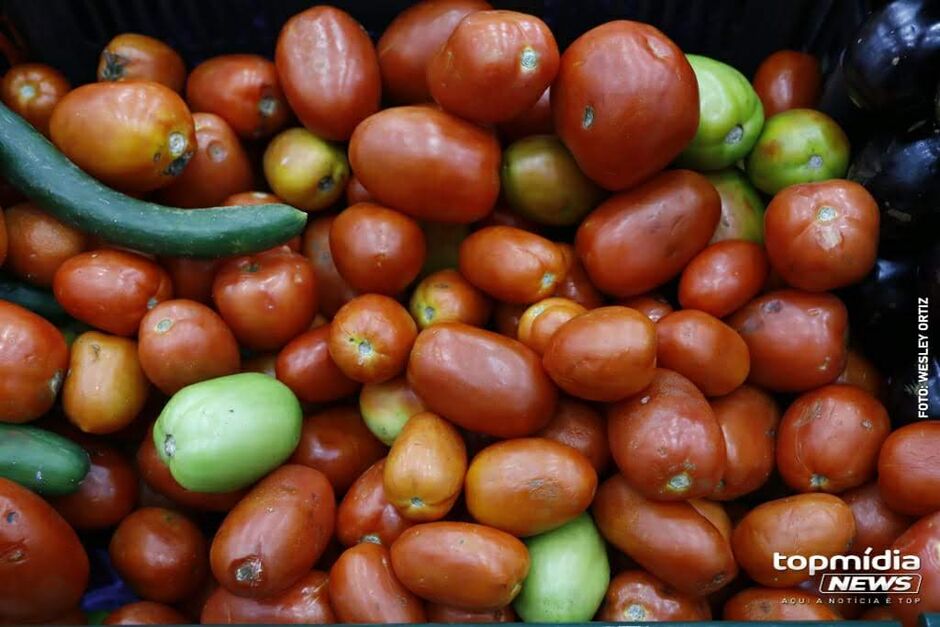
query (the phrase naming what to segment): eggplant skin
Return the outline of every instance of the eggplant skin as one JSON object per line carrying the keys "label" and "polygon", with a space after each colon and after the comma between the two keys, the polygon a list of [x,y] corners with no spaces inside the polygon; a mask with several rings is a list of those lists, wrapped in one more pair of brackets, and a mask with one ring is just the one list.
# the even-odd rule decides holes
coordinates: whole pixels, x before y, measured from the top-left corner
{"label": "eggplant skin", "polygon": [[940,69],[940,3],[936,0],[894,0],[870,16],[860,29],[855,39],[847,47],[842,60],[842,66],[850,97],[857,106],[868,111],[887,114],[902,120],[908,120],[924,116],[931,111]]}

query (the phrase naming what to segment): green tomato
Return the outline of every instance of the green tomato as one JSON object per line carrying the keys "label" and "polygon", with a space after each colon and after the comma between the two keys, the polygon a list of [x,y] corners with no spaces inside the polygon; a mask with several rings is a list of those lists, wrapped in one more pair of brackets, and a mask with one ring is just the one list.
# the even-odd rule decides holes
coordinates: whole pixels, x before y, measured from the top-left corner
{"label": "green tomato", "polygon": [[153,431],[154,443],[161,459],[167,464],[174,479],[186,489],[201,492],[227,492],[250,485],[284,462],[293,452],[301,437],[302,411],[299,402],[289,388],[275,378],[259,373],[241,373],[200,382],[186,387],[176,393],[166,405],[155,423]]}
{"label": "green tomato", "polygon": [[701,170],[717,170],[730,166],[746,156],[752,149],[760,134],[764,121],[764,115],[762,103],[748,80],[735,68],[710,58],[688,54],[687,58],[695,73],[699,89],[700,119],[695,137],[680,155],[677,162],[681,166]]}
{"label": "green tomato", "polygon": [[263,168],[266,180],[274,193],[286,203],[306,211],[317,211],[325,209],[337,202],[344,193],[350,174],[350,169],[345,150],[339,146],[320,138],[304,128],[291,128],[280,133],[270,141],[263,155]]}
{"label": "green tomato", "polygon": [[462,241],[469,235],[470,227],[465,224],[456,224],[433,222],[422,222],[421,226],[425,235],[427,250],[425,263],[420,273],[420,279],[440,270],[457,267],[459,258],[459,248]]}
{"label": "green tomato", "polygon": [[574,158],[558,137],[549,135],[525,137],[511,145],[504,151],[501,178],[505,198],[511,209],[520,215],[541,224],[557,226],[575,225],[601,201],[605,193],[580,170]]}
{"label": "green tomato", "polygon": [[748,240],[759,244],[763,243],[763,220],[765,204],[760,195],[745,176],[735,167],[705,175],[720,194],[721,201],[721,217],[710,243],[732,239]]}
{"label": "green tomato", "polygon": [[818,111],[807,109],[792,109],[773,116],[768,120],[756,144],[747,161],[747,173],[754,185],[766,194],[773,194],[790,185],[822,181],[845,176],[849,163],[850,148],[847,136],[833,119]]}
{"label": "green tomato", "polygon": [[583,513],[563,526],[524,540],[530,554],[530,570],[513,605],[519,616],[526,622],[562,623],[591,621],[603,600],[609,584],[610,570],[605,543],[589,514]]}

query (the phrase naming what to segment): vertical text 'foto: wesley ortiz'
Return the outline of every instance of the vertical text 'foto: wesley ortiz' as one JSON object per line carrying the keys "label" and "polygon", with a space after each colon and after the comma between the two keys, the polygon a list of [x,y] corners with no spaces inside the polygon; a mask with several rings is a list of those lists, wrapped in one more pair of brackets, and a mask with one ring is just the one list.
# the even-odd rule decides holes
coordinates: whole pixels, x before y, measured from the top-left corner
{"label": "vertical text 'foto: wesley ortiz'", "polygon": [[917,360],[917,383],[916,387],[917,403],[917,414],[919,419],[927,419],[930,414],[928,380],[929,376],[930,354],[929,321],[929,298],[919,296],[917,310],[918,348]]}

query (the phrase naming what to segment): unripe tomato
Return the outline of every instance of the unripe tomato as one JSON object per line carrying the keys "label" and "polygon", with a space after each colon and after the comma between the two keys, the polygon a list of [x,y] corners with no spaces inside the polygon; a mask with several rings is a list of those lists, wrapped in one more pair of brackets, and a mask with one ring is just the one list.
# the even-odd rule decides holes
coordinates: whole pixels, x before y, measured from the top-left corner
{"label": "unripe tomato", "polygon": [[410,386],[405,376],[400,376],[385,382],[364,385],[359,396],[359,406],[365,423],[375,436],[388,446],[392,445],[410,418],[427,410],[425,405]]}
{"label": "unripe tomato", "polygon": [[182,92],[186,76],[186,69],[182,57],[172,48],[162,41],[145,35],[134,33],[122,33],[110,40],[101,53],[97,70],[97,80],[118,82],[127,81],[150,81],[160,83],[177,92]]}
{"label": "unripe tomato", "polygon": [[274,192],[287,203],[306,211],[320,211],[334,204],[343,195],[349,175],[349,165],[342,149],[324,140],[303,128],[291,128],[273,138],[264,152],[263,165],[265,177]]}
{"label": "unripe tomato", "polygon": [[709,243],[732,239],[740,239],[761,244],[763,240],[763,218],[765,202],[749,180],[739,169],[733,167],[720,171],[707,173],[706,177],[718,192],[721,198],[721,218]]}
{"label": "unripe tomato", "polygon": [[36,63],[14,65],[4,76],[0,88],[0,97],[5,105],[25,119],[44,135],[49,136],[49,121],[55,107],[69,91],[71,87],[65,76],[55,69],[47,65]]}
{"label": "unripe tomato", "polygon": [[521,316],[517,332],[519,341],[528,346],[541,356],[555,332],[570,320],[588,312],[583,306],[570,300],[562,298],[548,298],[531,305]]}

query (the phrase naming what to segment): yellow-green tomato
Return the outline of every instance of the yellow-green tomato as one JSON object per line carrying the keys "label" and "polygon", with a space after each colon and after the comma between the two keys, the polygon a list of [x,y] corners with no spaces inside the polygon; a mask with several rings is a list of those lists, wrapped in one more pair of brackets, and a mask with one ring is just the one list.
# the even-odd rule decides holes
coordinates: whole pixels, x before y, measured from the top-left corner
{"label": "yellow-green tomato", "polygon": [[763,220],[765,204],[760,195],[743,173],[734,167],[711,173],[705,175],[719,193],[721,200],[721,216],[710,243],[733,239],[745,240],[757,243],[763,243]]}
{"label": "yellow-green tomato", "polygon": [[272,190],[283,201],[305,211],[318,211],[331,206],[343,195],[350,173],[349,165],[344,151],[337,146],[318,137],[304,128],[292,128],[281,133],[268,144],[263,157],[263,166],[266,179]]}

